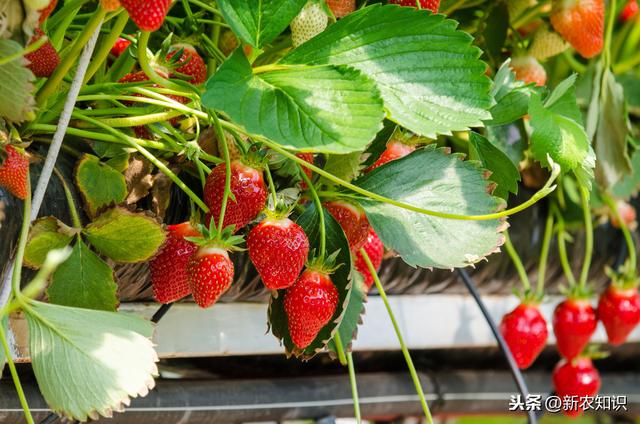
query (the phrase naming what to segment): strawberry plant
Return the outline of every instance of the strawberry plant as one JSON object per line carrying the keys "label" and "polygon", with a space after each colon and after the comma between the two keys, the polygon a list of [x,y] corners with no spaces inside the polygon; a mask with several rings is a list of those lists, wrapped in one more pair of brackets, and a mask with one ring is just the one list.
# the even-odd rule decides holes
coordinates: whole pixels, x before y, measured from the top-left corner
{"label": "strawberry plant", "polygon": [[[162,304],[193,300],[201,308],[213,307],[233,285],[241,284],[234,259],[249,258],[269,293],[268,326],[287,354],[305,360],[327,351],[349,370],[356,418],[360,419],[352,346],[360,324],[366,325],[365,306],[370,287],[383,299],[427,421],[433,422],[421,384],[378,273],[386,257],[396,255],[411,267],[448,270],[480,265],[505,250],[521,283],[518,306],[503,318],[500,330],[518,368],[529,368],[546,345],[551,321],[563,359],[552,376],[557,394],[594,395],[601,385],[587,346],[600,318],[613,346],[623,342],[640,321],[634,211],[629,202],[640,189],[640,156],[637,151],[640,22],[635,1],[622,4],[600,0],[433,1],[273,0],[269,2],[137,0],[68,1],[10,0],[18,6],[0,14],[0,96],[11,101],[0,103],[0,190],[22,202],[24,211],[12,258],[7,260],[0,299],[0,343],[28,422],[34,422],[7,343],[9,315],[21,310],[28,322],[30,360],[43,397],[55,414],[82,421],[112,414],[151,389],[157,372],[151,322],[119,311],[116,266],[138,266],[147,271],[155,299]],[[610,222],[627,245],[628,257],[619,268],[602,270],[612,280],[595,309],[591,262],[595,241],[594,225]],[[535,287],[509,233],[509,217],[530,207],[543,211],[545,223],[541,239]],[[562,264],[564,299],[551,318],[541,315],[547,292],[547,262],[555,258]],[[43,202],[64,202],[70,219],[39,214]],[[64,200],[51,198],[46,189],[53,177],[64,187]],[[75,162],[70,176],[58,167],[60,156]],[[22,267],[38,270],[31,282],[23,278]],[[584,242],[569,250],[566,245],[578,237]],[[168,212],[188,210],[178,219]]]}

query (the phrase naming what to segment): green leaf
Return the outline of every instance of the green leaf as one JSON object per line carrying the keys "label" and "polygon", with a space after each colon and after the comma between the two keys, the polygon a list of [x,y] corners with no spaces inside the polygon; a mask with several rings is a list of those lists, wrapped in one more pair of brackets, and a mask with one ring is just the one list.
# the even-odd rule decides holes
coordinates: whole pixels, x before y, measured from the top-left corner
{"label": "green leaf", "polygon": [[117,286],[114,281],[112,269],[97,255],[89,249],[82,240],[78,240],[73,249],[70,257],[56,269],[52,277],[52,281],[47,290],[48,299],[53,303],[61,305],[110,311],[115,311],[118,304],[118,299],[116,295]]}
{"label": "green leaf", "polygon": [[116,262],[134,263],[150,259],[157,251],[165,239],[165,235],[161,226],[152,218],[142,213],[133,213],[123,208],[111,208],[97,218],[94,222],[87,226],[83,232],[87,239],[98,251]]}
{"label": "green leaf", "polygon": [[[488,193],[490,183],[484,178],[485,172],[476,162],[462,161],[459,155],[451,155],[431,145],[417,150],[404,158],[392,161],[368,173],[353,183],[382,196],[423,208],[444,213],[474,215],[493,213],[504,206],[504,201]],[[361,199],[360,203],[365,209],[368,219],[385,246],[395,251],[411,266],[432,267],[449,269],[473,264],[496,252],[504,237],[499,233],[504,227],[503,220],[466,221],[429,216],[368,199]]]}
{"label": "green leaf", "polygon": [[482,120],[491,118],[488,111],[493,102],[489,92],[491,81],[484,75],[486,66],[479,58],[481,50],[471,45],[472,37],[463,31],[456,30],[457,23],[428,11],[405,7],[375,4],[361,9],[340,20],[312,39],[289,53],[281,62],[292,64],[322,64],[345,65],[358,69],[374,81],[381,93],[389,119],[420,135],[433,138],[438,134],[449,134],[453,131],[462,131],[475,126],[482,126]]}
{"label": "green leaf", "polygon": [[528,140],[520,130],[522,123],[514,123],[510,124],[497,126],[488,126],[486,129],[486,136],[489,141],[508,156],[512,163],[517,167],[521,161],[525,158],[524,152],[528,145]]}
{"label": "green leaf", "polygon": [[[303,350],[298,349],[293,343],[289,334],[287,317],[284,308],[284,297],[286,290],[279,290],[277,297],[272,297],[269,306],[269,321],[273,335],[283,342],[288,355],[292,354],[307,360],[324,349],[333,336],[344,315],[352,287],[351,280],[351,256],[348,243],[345,234],[340,226],[327,211],[323,209],[326,235],[326,253],[330,254],[339,251],[335,264],[341,266],[331,275],[331,279],[338,291],[338,305],[333,317],[325,327],[321,330],[316,338],[308,347]],[[312,203],[303,214],[298,218],[297,223],[303,228],[309,239],[310,245],[310,260],[314,252],[318,252],[320,240],[319,226],[320,220],[316,207]]]}
{"label": "green leaf", "polygon": [[485,11],[488,15],[486,19],[483,19],[481,24],[479,45],[484,51],[492,65],[497,66],[502,56],[502,49],[504,45],[509,27],[509,14],[506,2],[493,2]]}
{"label": "green leaf", "polygon": [[636,150],[631,157],[631,161],[632,173],[623,176],[611,189],[611,193],[618,198],[628,199],[633,196],[636,196],[640,188],[640,150]]}
{"label": "green leaf", "polygon": [[501,65],[494,78],[494,85],[491,93],[497,103],[490,110],[492,118],[485,121],[485,125],[495,126],[508,124],[522,117],[527,114],[531,94],[534,90],[533,84],[527,84],[515,78],[515,74],[509,66],[510,59]]}
{"label": "green leaf", "polygon": [[130,397],[145,396],[154,385],[153,377],[158,374],[156,364],[158,359],[150,339],[153,332],[153,324],[143,319],[129,314],[98,311],[34,302],[25,311],[29,329],[29,346],[32,366],[42,395],[52,411],[71,419],[85,421],[89,418],[98,420],[98,415],[110,417],[113,411],[121,411],[130,402]]}
{"label": "green leaf", "polygon": [[606,69],[603,73],[600,91],[597,125],[593,141],[595,152],[598,159],[596,165],[596,179],[600,187],[607,190],[613,186],[625,176],[632,172],[628,149],[628,139],[631,129],[622,85],[618,83],[610,70]]}
{"label": "green leaf", "polygon": [[33,224],[30,232],[24,256],[24,264],[32,268],[39,268],[44,262],[49,251],[67,246],[73,238],[73,230],[52,216],[37,219]]}
{"label": "green leaf", "polygon": [[[0,104],[0,117],[4,118],[9,121],[17,122],[21,122],[27,119],[27,115],[33,111],[35,103],[33,97],[33,82],[35,78],[33,74],[26,66],[27,60],[22,55],[17,58],[7,63],[0,65],[0,98],[4,99]],[[9,39],[0,39],[0,57],[4,57],[16,54],[23,50],[22,46],[14,41]]]}
{"label": "green leaf", "polygon": [[493,194],[507,200],[510,192],[516,194],[518,191],[518,183],[521,178],[517,167],[511,161],[508,156],[495,146],[489,142],[486,138],[475,132],[470,132],[470,159],[480,161],[483,167],[491,171],[490,180],[496,182],[497,186]]}
{"label": "green leaf", "polygon": [[305,151],[313,151],[329,153],[346,153],[361,150],[373,139],[380,128],[384,113],[379,93],[371,81],[355,70],[344,67],[324,66],[285,66],[275,65],[272,70],[254,74],[250,65],[240,48],[227,59],[207,84],[207,90],[202,98],[203,105],[224,111],[235,121],[242,125],[250,132],[263,135],[285,146]]}
{"label": "green leaf", "polygon": [[[361,160],[362,152],[358,151],[342,155],[329,155],[325,165],[324,170],[341,179],[346,181],[350,181],[356,177],[359,173],[361,168]],[[320,179],[325,183],[331,183],[323,177]]]}
{"label": "green leaf", "polygon": [[[351,350],[352,342],[356,339],[357,333],[358,325],[362,323],[362,317],[365,311],[365,303],[367,299],[367,288],[364,284],[364,278],[358,271],[353,271],[352,287],[349,293],[348,303],[343,318],[338,327],[338,331],[345,350]],[[333,340],[329,344],[329,349],[337,353],[335,344]]]}
{"label": "green leaf", "polygon": [[226,23],[228,23],[235,34],[245,42],[258,49],[275,38],[288,26],[290,22],[300,11],[305,4],[307,0],[261,0],[257,2],[252,2],[232,0],[220,0],[218,4]]}
{"label": "green leaf", "polygon": [[126,199],[127,191],[125,179],[121,173],[110,166],[101,162],[99,158],[89,154],[85,154],[78,163],[75,177],[76,183],[85,200],[88,211],[91,216],[95,216],[99,209],[109,205],[122,203]]}

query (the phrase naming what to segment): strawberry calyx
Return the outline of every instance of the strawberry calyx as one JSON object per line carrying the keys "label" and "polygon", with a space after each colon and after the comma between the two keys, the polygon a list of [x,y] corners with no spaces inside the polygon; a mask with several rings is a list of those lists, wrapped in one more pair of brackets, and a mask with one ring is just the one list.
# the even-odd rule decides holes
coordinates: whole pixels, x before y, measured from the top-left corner
{"label": "strawberry calyx", "polygon": [[239,251],[246,250],[238,246],[244,242],[244,236],[236,235],[234,233],[235,225],[230,225],[218,232],[213,219],[211,219],[208,228],[204,225],[198,224],[196,228],[201,235],[184,237],[187,240],[201,247],[217,247],[229,251]]}
{"label": "strawberry calyx", "polygon": [[584,350],[576,357],[569,361],[573,364],[577,364],[585,360],[590,362],[593,360],[598,360],[607,358],[611,353],[606,351],[601,350],[600,345],[591,344],[586,346]]}
{"label": "strawberry calyx", "polygon": [[581,285],[577,284],[572,286],[567,287],[563,286],[560,289],[561,293],[570,301],[577,303],[589,302],[589,300],[593,295],[593,291],[591,287],[586,286],[582,287]]}
{"label": "strawberry calyx", "polygon": [[307,262],[306,269],[322,273],[329,275],[335,272],[342,264],[336,264],[337,258],[340,252],[340,248],[326,257],[322,258],[315,255],[315,250],[312,251],[310,257],[314,258]]}
{"label": "strawberry calyx", "polygon": [[532,307],[538,308],[541,303],[543,302],[544,298],[544,293],[539,293],[535,290],[529,289],[521,291],[514,289],[514,293],[520,300],[521,304]]}
{"label": "strawberry calyx", "polygon": [[611,280],[611,285],[618,291],[622,292],[636,290],[640,284],[640,280],[637,275],[634,269],[631,268],[631,264],[627,261],[615,271],[609,267],[605,267],[605,273]]}

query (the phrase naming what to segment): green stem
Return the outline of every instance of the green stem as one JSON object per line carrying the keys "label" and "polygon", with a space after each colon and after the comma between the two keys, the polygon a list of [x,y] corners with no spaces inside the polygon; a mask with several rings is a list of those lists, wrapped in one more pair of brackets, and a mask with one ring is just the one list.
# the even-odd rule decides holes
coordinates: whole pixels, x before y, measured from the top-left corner
{"label": "green stem", "polygon": [[106,125],[97,120],[86,116],[74,110],[73,116],[91,123],[109,132],[118,138],[125,141],[127,145],[131,146],[139,152],[152,163],[170,179],[190,197],[192,201],[200,207],[204,211],[208,213],[209,209],[199,197],[163,163],[156,158],[153,154],[137,143],[137,139],[121,132]]}
{"label": "green stem", "polygon": [[364,248],[360,248],[360,253],[365,262],[370,273],[373,277],[378,293],[382,299],[401,347],[402,352],[419,398],[426,419],[428,424],[433,424],[433,420],[417,373],[411,357],[402,335],[394,314],[391,307],[387,296],[381,283],[376,270]]}
{"label": "green stem", "polygon": [[184,114],[180,111],[168,111],[128,117],[108,118],[99,119],[103,124],[108,125],[114,128],[131,127],[146,125],[158,122],[163,122]]}
{"label": "green stem", "polygon": [[112,48],[124,29],[129,19],[128,13],[123,9],[119,14],[119,15],[107,37],[103,41],[94,54],[94,58],[88,68],[84,80],[85,85],[94,75],[107,58]]}
{"label": "green stem", "polygon": [[[296,160],[302,178],[305,182],[307,186],[319,215],[319,229],[320,235],[319,258],[323,261],[325,257],[326,251],[326,237],[325,235],[326,231],[325,226],[324,213],[321,201],[319,196],[311,180],[306,174],[303,169],[303,166]],[[309,162],[302,161],[306,164]],[[295,155],[292,156],[298,159]]]}
{"label": "green stem", "polygon": [[333,340],[335,344],[336,350],[340,364],[344,366],[347,366],[347,358],[346,360],[344,345],[343,345],[339,331],[336,331]]}
{"label": "green stem", "polygon": [[530,292],[531,285],[527,273],[523,264],[510,239],[508,231],[504,231],[505,241],[504,245],[507,252],[515,266],[518,274],[523,286],[525,292]]}
{"label": "green stem", "polygon": [[71,216],[73,226],[78,229],[82,229],[82,224],[79,217],[74,199],[72,194],[66,181],[64,177],[56,167],[54,167],[53,171],[60,181],[63,187],[63,188],[68,206],[69,212]]}
{"label": "green stem", "polygon": [[613,198],[607,194],[602,193],[602,197],[604,201],[610,209],[619,224],[621,230],[623,234],[627,246],[628,254],[628,260],[629,268],[630,272],[636,272],[637,262],[637,253],[635,244],[632,236],[626,223],[622,218],[619,213],[618,209],[615,202]]}
{"label": "green stem", "polygon": [[[28,403],[13,360],[9,345],[7,341],[4,329],[4,325],[0,324],[0,341],[2,344],[6,360],[20,401],[25,417],[27,424],[34,424],[34,422]],[[21,265],[15,265],[19,268]],[[28,221],[28,215],[27,217],[27,223]]]}
{"label": "green stem", "polygon": [[138,59],[140,66],[144,73],[148,76],[150,80],[162,87],[170,88],[180,90],[182,87],[167,79],[162,77],[151,67],[147,53],[147,47],[151,32],[145,31],[141,31],[138,41]]}
{"label": "green stem", "polygon": [[215,8],[205,3],[198,0],[189,0],[190,2],[191,3],[201,8],[219,16],[222,16],[221,12]]}
{"label": "green stem", "polygon": [[[404,209],[430,216],[449,219],[475,221],[491,220],[509,216],[526,209],[551,193],[556,187],[551,185],[557,177],[559,172],[559,168],[554,169],[547,183],[527,201],[513,208],[496,213],[480,215],[462,215],[445,213],[426,209],[385,197],[364,189],[341,179],[312,164],[311,164],[289,152],[278,144],[266,138],[253,135],[251,137],[261,142],[286,157],[339,185],[345,187],[370,199],[389,204]],[[245,134],[247,133],[231,123],[223,122],[223,125]]]}
{"label": "green stem", "polygon": [[617,4],[617,0],[609,0],[609,11],[604,38],[604,50],[603,54],[604,64],[603,64],[605,69],[609,67],[612,63],[611,58],[611,43],[613,30],[615,22],[615,18],[617,14],[616,8]]}
{"label": "green stem", "polygon": [[[614,73],[619,74],[623,74],[631,70],[640,64],[640,52],[626,60],[614,65],[612,69]],[[640,24],[637,25],[640,27]]]}
{"label": "green stem", "polygon": [[559,257],[563,271],[568,282],[570,287],[576,286],[576,283],[574,275],[568,260],[568,257],[566,249],[566,236],[563,218],[558,212],[556,216],[558,220],[557,229],[558,233],[557,237],[558,247],[558,251]]}
{"label": "green stem", "polygon": [[28,238],[30,225],[31,203],[31,195],[32,197],[29,172],[26,179],[27,187],[27,196],[23,204],[23,222],[21,227],[20,236],[15,257],[12,278],[12,289],[13,295],[19,298],[21,293],[20,288],[22,266]]}
{"label": "green stem", "polygon": [[353,359],[352,352],[347,352],[347,362],[349,374],[350,384],[352,392],[352,396],[354,407],[354,412],[357,424],[361,424],[362,421],[360,408],[358,391]]}
{"label": "green stem", "polygon": [[273,181],[271,173],[268,165],[266,165],[265,168],[265,174],[266,174],[269,187],[274,203],[277,199],[277,195],[274,182]]}
{"label": "green stem", "polygon": [[80,53],[104,18],[107,13],[99,5],[97,10],[96,10],[82,32],[78,36],[67,54],[39,91],[36,97],[36,103],[40,106],[53,94],[64,77],[68,75],[71,68],[76,61]]}
{"label": "green stem", "polygon": [[563,57],[571,68],[578,73],[582,74],[587,71],[586,70],[586,66],[579,62],[574,56],[572,51],[570,50],[565,50],[563,53]]}
{"label": "green stem", "polygon": [[546,5],[548,1],[540,1],[535,7],[529,8],[523,13],[515,19],[514,19],[512,23],[513,27],[517,29],[531,21],[532,19],[536,18],[541,11]]}
{"label": "green stem", "polygon": [[546,268],[550,246],[551,241],[553,233],[553,224],[554,222],[552,213],[549,213],[546,220],[545,229],[542,244],[538,269],[537,282],[537,291],[538,297],[542,297],[544,289],[545,277],[546,272]]}
{"label": "green stem", "polygon": [[226,138],[218,117],[215,111],[212,115],[217,136],[223,151],[223,157],[226,171],[224,191],[222,200],[218,223],[218,235],[222,232],[225,213],[229,195],[231,191],[230,187],[231,185],[231,162]]}
{"label": "green stem", "polygon": [[591,212],[589,201],[589,193],[586,187],[580,184],[579,188],[583,212],[583,216],[585,228],[585,248],[583,264],[581,270],[579,283],[581,288],[586,288],[587,280],[592,258],[593,248],[593,228]]}
{"label": "green stem", "polygon": [[28,45],[23,49],[13,54],[0,58],[0,66],[4,65],[24,56],[38,49],[47,41],[47,37],[41,37],[33,43]]}

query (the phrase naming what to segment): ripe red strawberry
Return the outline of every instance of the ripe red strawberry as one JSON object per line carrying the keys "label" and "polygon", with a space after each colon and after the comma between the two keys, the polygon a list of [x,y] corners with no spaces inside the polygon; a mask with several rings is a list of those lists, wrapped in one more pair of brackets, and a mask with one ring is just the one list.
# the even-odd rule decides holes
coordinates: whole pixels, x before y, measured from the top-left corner
{"label": "ripe red strawberry", "polygon": [[640,322],[640,296],[636,287],[625,289],[610,285],[601,296],[598,305],[598,317],[603,323],[607,333],[610,344],[616,346],[625,342],[628,336]]}
{"label": "ripe red strawberry", "polygon": [[440,0],[390,0],[389,3],[392,4],[396,4],[402,6],[414,7],[417,8],[419,3],[420,9],[426,9],[430,10],[434,13],[437,13],[440,5]]}
{"label": "ripe red strawberry", "polygon": [[39,10],[39,14],[38,25],[42,25],[45,21],[51,14],[55,8],[57,4],[57,0],[51,0],[47,6]]}
{"label": "ripe red strawberry", "polygon": [[205,308],[212,306],[229,287],[232,284],[234,275],[234,266],[226,250],[220,247],[212,246],[202,246],[190,257],[187,266],[188,283],[194,299],[200,307]]}
{"label": "ripe red strawberry", "polygon": [[247,240],[247,245],[250,257],[266,287],[271,290],[283,289],[291,286],[296,280],[304,266],[309,252],[309,241],[303,229],[297,224],[288,218],[266,218],[249,232]]}
{"label": "ripe red strawberry", "polygon": [[[119,37],[116,41],[113,47],[111,48],[110,53],[116,57],[119,57],[127,48],[131,43],[129,40],[121,37]],[[127,75],[131,75],[133,74],[129,74]]]}
{"label": "ripe red strawberry", "polygon": [[[25,55],[25,58],[31,62],[27,66],[33,73],[37,77],[49,77],[54,71],[60,62],[60,58],[52,43],[48,40],[36,50]],[[38,28],[31,39],[29,45],[35,42],[39,39],[44,36],[44,32]]]}
{"label": "ripe red strawberry", "polygon": [[543,66],[532,56],[521,56],[512,58],[510,65],[511,69],[515,72],[516,79],[520,80],[526,83],[533,83],[538,86],[545,86],[547,79],[547,75]]}
{"label": "ripe red strawberry", "polygon": [[[384,251],[384,245],[375,232],[372,227],[369,227],[369,231],[365,242],[362,247],[365,251],[375,269],[378,270],[382,262]],[[364,283],[368,289],[371,287],[374,282],[373,276],[369,271],[367,264],[359,250],[356,251],[355,267],[358,272],[364,276]]]}
{"label": "ripe red strawberry", "polygon": [[563,405],[563,414],[570,417],[577,417],[583,412],[580,404],[583,397],[594,396],[598,393],[600,386],[600,377],[590,358],[586,357],[578,357],[571,361],[563,360],[559,362],[553,372],[552,376],[555,393],[562,399],[566,397],[577,399],[577,405]]}
{"label": "ripe red strawberry", "polygon": [[[262,172],[249,166],[238,160],[233,160],[231,164],[231,192],[235,198],[235,202],[230,196],[227,203],[223,224],[223,228],[234,224],[236,232],[258,216],[264,207],[267,196],[267,192],[263,177]],[[204,201],[210,209],[210,213],[216,223],[220,213],[225,184],[226,168],[225,164],[218,164],[207,178],[204,189]]]}
{"label": "ripe red strawberry", "polygon": [[364,212],[361,207],[349,202],[341,201],[337,201],[325,202],[323,205],[327,210],[340,225],[345,233],[352,251],[358,250],[366,241],[370,226]]}
{"label": "ripe red strawberry", "polygon": [[4,149],[4,153],[0,153],[0,159],[3,159],[0,165],[0,187],[3,187],[16,197],[24,200],[28,194],[28,181],[29,159],[26,153],[8,144]]}
{"label": "ripe red strawberry", "polygon": [[328,16],[319,4],[312,2],[308,2],[297,16],[292,20],[290,25],[291,29],[292,43],[294,47],[297,47],[323,31],[327,27],[328,21]]}
{"label": "ripe red strawberry", "polygon": [[[636,219],[636,211],[634,207],[628,203],[621,200],[616,203],[616,208],[618,213],[620,217],[627,227],[633,229],[637,226]],[[612,226],[616,228],[620,228],[620,223],[613,213],[611,215],[611,222]]]}
{"label": "ripe red strawberry", "polygon": [[[302,159],[311,164],[314,164],[314,157],[313,153],[297,153],[296,155],[297,157]],[[303,172],[307,175],[307,177],[311,179],[312,177],[312,173],[311,169],[303,166],[302,168]],[[305,181],[304,180],[300,182],[300,188],[305,191],[308,187]]]}
{"label": "ripe red strawberry", "polygon": [[191,76],[190,82],[195,85],[198,85],[204,83],[207,77],[207,68],[205,62],[192,45],[186,44],[176,44],[171,47],[171,51],[167,55],[166,60],[170,59],[181,49],[184,51],[178,61],[179,66],[175,70],[176,72],[190,76]]}
{"label": "ripe red strawberry", "polygon": [[588,300],[584,299],[570,299],[561,302],[556,308],[553,317],[553,327],[557,342],[557,347],[561,355],[565,358],[570,360],[578,356],[586,346],[596,329],[597,323],[596,312]]}
{"label": "ripe red strawberry", "polygon": [[551,30],[545,25],[538,29],[535,34],[529,50],[529,54],[539,61],[543,61],[551,57],[558,55],[567,49],[568,45],[560,35],[556,32]]}
{"label": "ripe red strawberry", "polygon": [[355,10],[356,4],[355,0],[327,0],[326,2],[328,7],[329,7],[336,18],[341,18],[351,13]]}
{"label": "ripe red strawberry", "polygon": [[155,257],[149,264],[154,295],[155,299],[162,303],[170,303],[181,299],[191,293],[187,279],[187,264],[192,254],[197,250],[197,246],[183,237],[195,237],[201,234],[193,228],[189,222],[167,226],[168,231],[166,240]]}
{"label": "ripe red strawberry", "polygon": [[584,58],[590,58],[600,53],[603,47],[604,25],[604,0],[557,0],[553,2],[553,7],[550,19],[555,30],[579,52]]}
{"label": "ripe red strawberry", "polygon": [[288,327],[293,343],[300,349],[306,348],[317,336],[320,331],[330,320],[334,314],[338,303],[338,292],[329,275],[325,272],[307,269],[300,276],[293,286],[287,289],[284,300],[285,311],[288,318]]}
{"label": "ripe red strawberry", "polygon": [[387,143],[385,151],[383,152],[373,165],[369,166],[364,172],[369,172],[389,162],[406,156],[414,151],[416,147],[405,144],[398,140],[392,140]]}
{"label": "ripe red strawberry", "polygon": [[637,0],[628,0],[628,1],[625,6],[620,15],[620,18],[625,22],[629,21],[637,15],[639,8]]}
{"label": "ripe red strawberry", "polygon": [[519,368],[524,369],[528,368],[535,360],[545,347],[548,336],[547,323],[540,311],[537,304],[532,304],[523,302],[510,312],[503,317],[500,326],[500,330]]}
{"label": "ripe red strawberry", "polygon": [[129,14],[132,20],[138,27],[141,31],[155,31],[161,27],[168,11],[171,0],[121,0],[121,3],[124,8]]}

